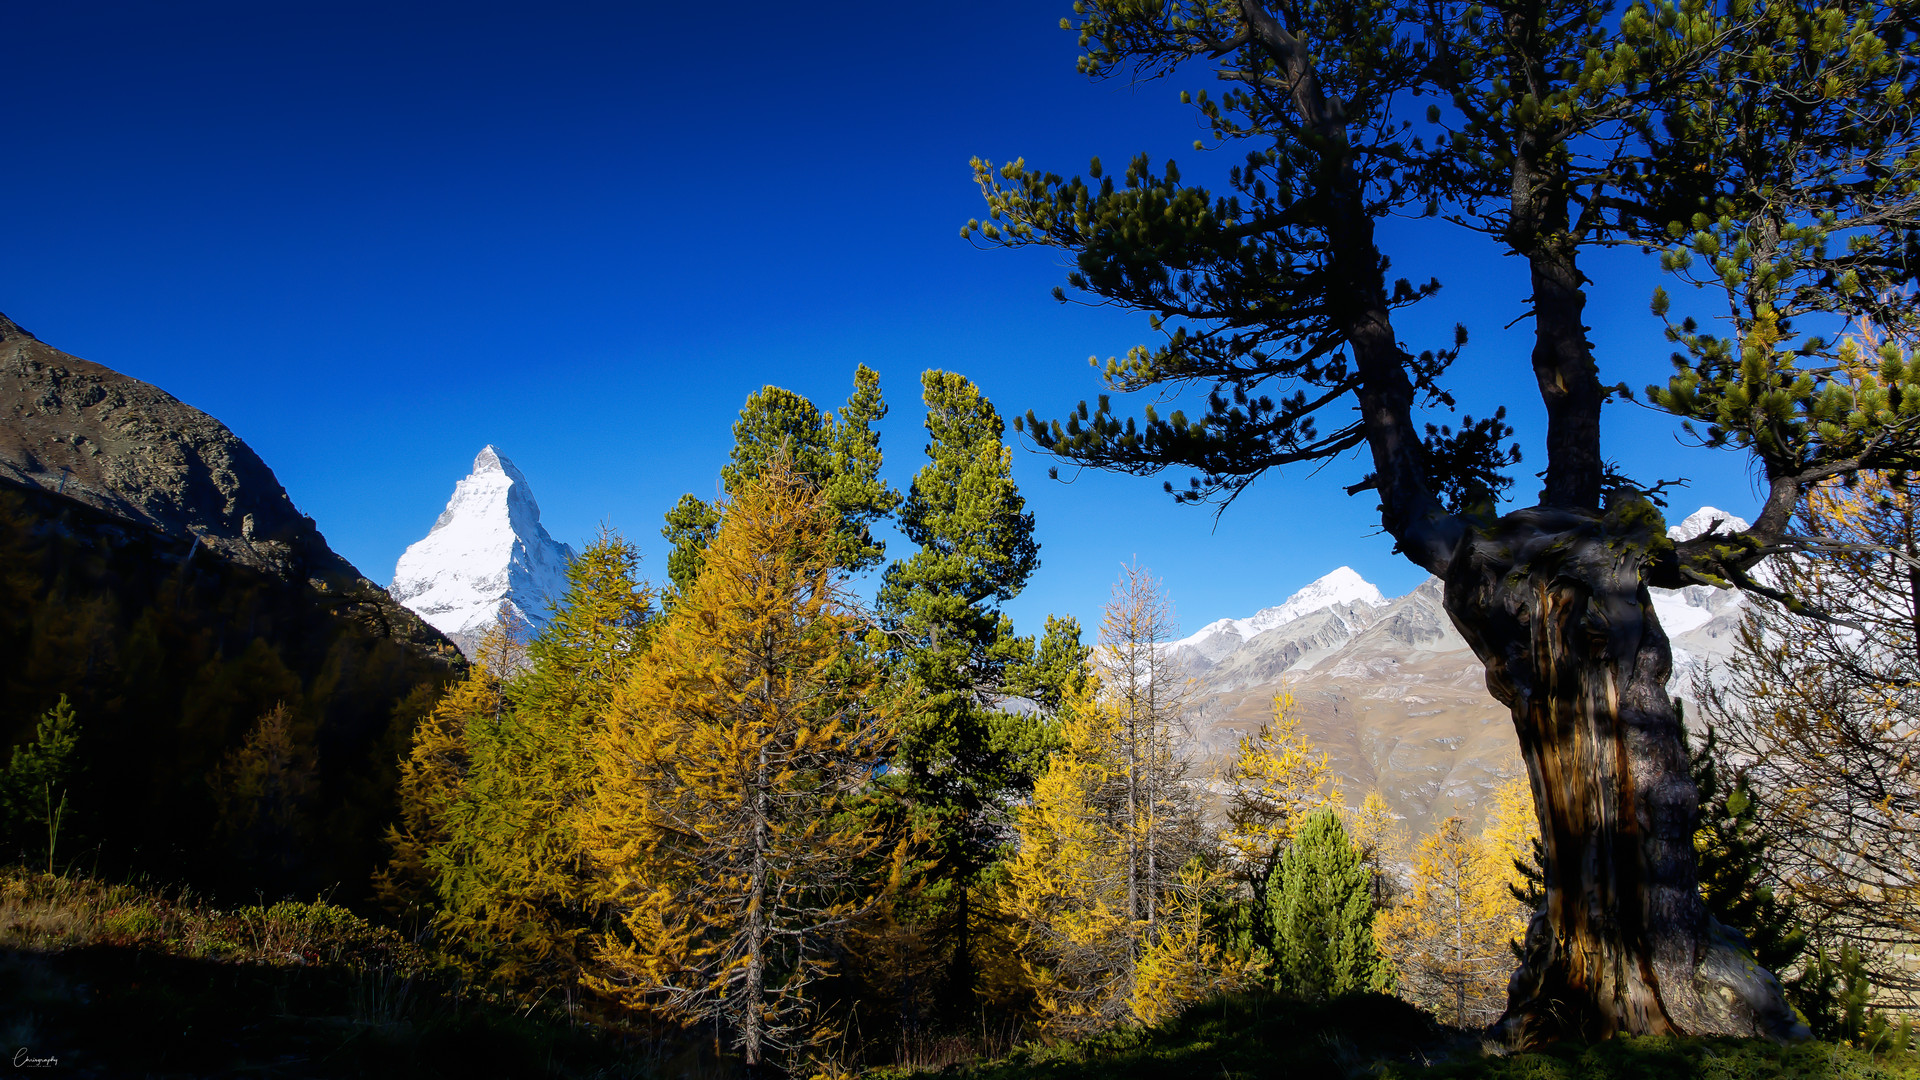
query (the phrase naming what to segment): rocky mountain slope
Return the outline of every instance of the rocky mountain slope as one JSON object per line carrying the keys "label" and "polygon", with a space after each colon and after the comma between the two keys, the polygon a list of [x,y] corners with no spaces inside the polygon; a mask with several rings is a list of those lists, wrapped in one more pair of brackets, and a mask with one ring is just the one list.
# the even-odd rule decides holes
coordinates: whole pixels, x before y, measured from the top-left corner
{"label": "rocky mountain slope", "polygon": [[449,643],[331,549],[311,519],[300,513],[265,461],[220,421],[153,386],[47,345],[0,313],[0,478],[42,488],[167,535],[195,538],[198,546],[228,561],[289,581],[306,583],[338,610],[349,612],[379,632],[430,653],[447,652]]}
{"label": "rocky mountain slope", "polygon": [[453,495],[426,537],[407,548],[398,561],[390,594],[448,636],[470,657],[485,631],[503,616],[519,635],[526,635],[545,627],[551,607],[567,590],[567,568],[576,555],[570,546],[552,539],[540,521],[540,511],[525,475],[490,444],[476,455],[471,473],[457,483]]}
{"label": "rocky mountain slope", "polygon": [[[58,852],[114,876],[136,872],[207,893],[364,897],[393,815],[394,784],[415,724],[462,665],[454,645],[330,550],[311,520],[299,514],[267,465],[223,424],[150,385],[54,349],[0,318],[0,747],[30,739],[41,714],[65,697],[82,732]],[[49,858],[45,832],[2,837],[10,857]],[[288,720],[272,753],[250,740],[270,712]]]}
{"label": "rocky mountain slope", "polygon": [[[1482,798],[1505,777],[1522,775],[1517,743],[1507,711],[1486,692],[1484,670],[1443,609],[1441,582],[1432,578],[1404,596],[1389,600],[1344,566],[1307,586],[1283,603],[1243,620],[1219,620],[1172,646],[1197,679],[1193,751],[1203,760],[1221,764],[1268,718],[1274,693],[1290,688],[1303,732],[1327,754],[1347,801],[1356,802],[1377,788],[1417,835],[1443,817],[1461,813],[1477,820]],[[1684,695],[1693,675],[1730,656],[1743,610],[1739,595],[1700,586],[1675,591],[1655,590],[1654,604],[1675,646],[1674,692]],[[1676,538],[1696,535],[1718,518],[1739,529],[1745,522],[1706,507],[1669,530]]]}

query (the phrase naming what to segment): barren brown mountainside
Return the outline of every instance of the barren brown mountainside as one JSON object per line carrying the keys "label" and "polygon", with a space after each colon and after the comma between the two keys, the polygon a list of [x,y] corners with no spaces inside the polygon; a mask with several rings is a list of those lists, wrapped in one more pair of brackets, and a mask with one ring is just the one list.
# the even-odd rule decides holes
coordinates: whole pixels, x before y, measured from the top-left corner
{"label": "barren brown mountainside", "polygon": [[[1461,814],[1477,825],[1484,817],[1483,797],[1506,778],[1524,775],[1510,713],[1487,692],[1483,667],[1444,611],[1440,581],[1432,578],[1404,596],[1389,601],[1344,567],[1309,586],[1289,602],[1244,620],[1220,620],[1174,646],[1195,676],[1194,754],[1211,765],[1225,765],[1239,742],[1269,717],[1274,694],[1290,689],[1302,731],[1327,756],[1348,804],[1377,789],[1416,836],[1446,817]],[[1674,693],[1687,698],[1692,679],[1730,655],[1743,609],[1736,594],[1699,587],[1677,591],[1655,590],[1655,603],[1675,645]],[[1719,512],[1708,508],[1674,527],[1675,535],[1691,535]]]}

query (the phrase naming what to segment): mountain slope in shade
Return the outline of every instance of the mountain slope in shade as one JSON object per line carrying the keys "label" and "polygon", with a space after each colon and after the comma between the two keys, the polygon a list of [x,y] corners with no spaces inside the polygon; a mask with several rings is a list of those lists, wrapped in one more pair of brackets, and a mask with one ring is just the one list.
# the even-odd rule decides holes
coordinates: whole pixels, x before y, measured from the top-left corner
{"label": "mountain slope in shade", "polygon": [[397,562],[391,595],[447,635],[470,657],[485,631],[503,615],[522,633],[536,632],[546,625],[551,605],[566,593],[566,569],[576,554],[570,546],[553,539],[540,522],[540,513],[527,478],[490,444],[477,454],[471,474],[457,483],[452,497],[426,537],[407,548]]}
{"label": "mountain slope in shade", "polygon": [[[1406,595],[1377,604],[1349,582],[1339,598],[1242,637],[1241,627],[1255,620],[1221,620],[1172,646],[1196,677],[1195,750],[1197,757],[1223,764],[1268,717],[1274,693],[1289,689],[1303,733],[1328,756],[1346,801],[1355,804],[1376,788],[1417,835],[1444,817],[1460,814],[1478,821],[1484,796],[1503,779],[1524,773],[1509,713],[1486,690],[1484,669],[1445,612],[1441,581],[1432,578]],[[1680,590],[1654,590],[1653,604],[1675,647],[1674,692],[1685,695],[1693,674],[1730,656],[1744,605],[1735,593],[1701,586]],[[1676,539],[1699,534],[1716,518],[1724,520],[1723,531],[1745,527],[1744,521],[1706,507],[1670,530]]]}
{"label": "mountain slope in shade", "polygon": [[266,462],[222,422],[153,385],[51,347],[0,313],[0,480],[43,489],[169,537],[189,538],[195,554],[207,552],[248,569],[311,588],[321,602],[375,632],[443,662],[452,655],[446,641],[330,548],[312,519],[299,512]]}

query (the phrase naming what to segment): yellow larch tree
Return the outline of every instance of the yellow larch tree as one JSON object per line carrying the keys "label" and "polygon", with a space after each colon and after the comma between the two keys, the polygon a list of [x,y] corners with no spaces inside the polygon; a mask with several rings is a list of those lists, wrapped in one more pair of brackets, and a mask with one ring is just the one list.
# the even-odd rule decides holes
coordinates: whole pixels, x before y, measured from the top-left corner
{"label": "yellow larch tree", "polygon": [[1407,830],[1378,789],[1370,789],[1359,807],[1349,809],[1344,815],[1349,833],[1372,877],[1373,902],[1376,909],[1385,909],[1399,891],[1392,867],[1403,856],[1407,838]]}
{"label": "yellow larch tree", "polygon": [[[616,690],[646,646],[653,618],[654,590],[638,575],[638,550],[610,530],[604,530],[568,567],[568,587],[539,636],[503,658],[498,650],[481,653],[493,663],[511,663],[515,676],[504,688],[507,705],[498,722],[470,728],[468,781],[448,813],[449,837],[437,852],[440,928],[475,971],[523,994],[574,1005],[579,980],[593,952],[591,933],[605,915],[595,895],[597,882],[575,830],[571,812],[591,791],[594,769],[589,747]],[[514,639],[496,633],[488,641]]]}
{"label": "yellow larch tree", "polygon": [[311,828],[307,810],[318,782],[312,723],[302,723],[283,700],[265,713],[248,733],[242,746],[230,751],[207,777],[217,809],[215,836],[226,844],[226,853],[248,869],[260,885],[279,892],[299,883],[300,858]]}
{"label": "yellow larch tree", "polygon": [[842,592],[836,538],[840,522],[816,487],[778,461],[733,495],[695,581],[681,594],[651,647],[616,693],[594,747],[595,777],[591,794],[576,811],[577,831],[603,879],[603,896],[617,914],[620,928],[604,937],[588,984],[625,1006],[688,1024],[712,1021],[724,1029],[749,1067],[829,1034],[813,1013],[807,986],[825,972],[831,947],[853,921],[880,906],[901,845],[851,810],[893,743],[896,722],[860,638],[863,627]]}
{"label": "yellow larch tree", "polygon": [[1227,828],[1219,839],[1236,874],[1257,893],[1301,820],[1316,808],[1338,802],[1339,792],[1324,752],[1318,752],[1299,730],[1293,694],[1284,690],[1273,697],[1271,718],[1255,734],[1241,738],[1237,755],[1225,772]]}
{"label": "yellow larch tree", "polygon": [[503,704],[498,680],[484,662],[471,665],[465,677],[448,688],[427,716],[414,728],[408,757],[401,763],[397,786],[398,822],[387,829],[386,840],[391,853],[389,862],[374,877],[375,896],[394,913],[416,922],[430,918],[439,906],[430,856],[449,839],[449,812],[461,794],[470,765],[469,724],[499,716]]}
{"label": "yellow larch tree", "polygon": [[1539,872],[1540,838],[1538,815],[1527,775],[1523,772],[1498,784],[1490,794],[1488,819],[1483,834],[1514,905],[1510,912],[1513,938],[1522,939],[1533,912],[1521,897],[1538,884],[1529,880],[1526,868]]}
{"label": "yellow larch tree", "polygon": [[1137,932],[1128,862],[1130,834],[1103,804],[1121,770],[1114,750],[1125,727],[1120,712],[1097,700],[1090,685],[1065,703],[1060,713],[1062,747],[1036,782],[1032,798],[1016,811],[1017,850],[1007,862],[994,905],[1017,969],[990,981],[1003,997],[1013,998],[1014,983],[1030,997],[1046,1029],[1062,1035],[1111,1026],[1126,1016]]}
{"label": "yellow larch tree", "polygon": [[1151,1025],[1172,1017],[1187,1005],[1214,992],[1242,989],[1259,971],[1253,966],[1232,956],[1220,944],[1206,917],[1205,898],[1221,886],[1221,875],[1197,859],[1187,863],[1163,904],[1160,924],[1152,938],[1145,943],[1135,967],[1129,1011],[1138,1023]]}
{"label": "yellow larch tree", "polygon": [[1504,840],[1472,832],[1464,818],[1450,816],[1422,839],[1416,848],[1411,888],[1403,903],[1381,915],[1376,922],[1376,939],[1397,970],[1397,993],[1457,1027],[1481,1027],[1499,1017],[1505,1005],[1505,989],[1516,960],[1510,944],[1524,930],[1526,910],[1508,888],[1515,876]]}
{"label": "yellow larch tree", "polygon": [[1136,561],[1124,566],[1103,614],[1095,660],[1099,673],[1100,701],[1115,716],[1108,753],[1114,766],[1113,786],[1103,794],[1109,813],[1123,823],[1130,916],[1155,929],[1160,923],[1159,898],[1170,893],[1187,858],[1198,851],[1200,816],[1190,777],[1191,765],[1180,750],[1190,733],[1187,715],[1192,696],[1190,677],[1168,651],[1176,626],[1170,601],[1161,583]]}
{"label": "yellow larch tree", "polygon": [[1026,992],[1048,1030],[1062,1035],[1092,1030],[1131,1020],[1152,1022],[1217,988],[1238,984],[1244,974],[1216,945],[1203,922],[1201,901],[1224,885],[1223,875],[1209,866],[1195,791],[1178,745],[1186,702],[1185,675],[1168,664],[1162,644],[1171,634],[1171,613],[1158,583],[1135,564],[1126,568],[1105,615],[1094,673],[1060,710],[1062,749],[1052,757],[1031,798],[1015,815],[1019,847],[1006,864],[995,904]]}

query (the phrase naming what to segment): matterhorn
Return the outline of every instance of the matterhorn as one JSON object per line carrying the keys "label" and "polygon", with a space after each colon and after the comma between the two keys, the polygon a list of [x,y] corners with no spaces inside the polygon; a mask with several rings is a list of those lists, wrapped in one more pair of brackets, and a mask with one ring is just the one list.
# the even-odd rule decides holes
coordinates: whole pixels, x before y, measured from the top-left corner
{"label": "matterhorn", "polygon": [[551,607],[567,590],[567,567],[576,555],[571,546],[554,540],[540,523],[540,512],[527,479],[513,463],[489,444],[476,455],[470,475],[458,482],[449,501],[427,536],[408,547],[398,560],[389,594],[452,639],[470,658],[488,628],[503,617],[521,640],[545,627]]}

